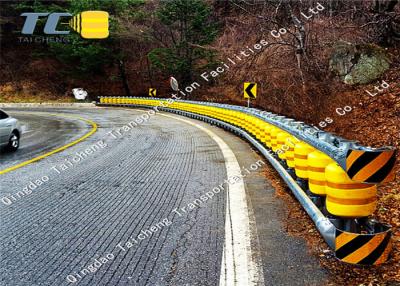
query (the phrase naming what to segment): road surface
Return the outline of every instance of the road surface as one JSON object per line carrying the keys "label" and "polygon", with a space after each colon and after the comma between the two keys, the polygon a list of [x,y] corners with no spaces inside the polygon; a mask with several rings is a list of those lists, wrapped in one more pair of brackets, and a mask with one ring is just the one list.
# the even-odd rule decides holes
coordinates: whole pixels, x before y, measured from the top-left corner
{"label": "road surface", "polygon": [[[14,154],[0,153],[0,171],[77,140],[92,130],[93,126],[81,118],[88,119],[99,125],[96,133],[63,151],[4,174],[0,175],[0,285],[10,286],[59,285],[234,285],[232,281],[248,281],[237,285],[322,285],[326,275],[314,258],[308,256],[304,241],[292,238],[285,233],[281,222],[285,207],[274,195],[274,191],[263,175],[264,169],[259,162],[257,168],[249,169],[262,159],[247,143],[231,134],[202,122],[166,113],[153,115],[133,128],[128,129],[129,123],[147,113],[141,110],[103,108],[36,109],[9,109],[8,112],[22,121],[26,132],[23,136],[20,150]],[[245,175],[242,181],[245,198],[240,201],[240,184],[229,185],[227,181],[235,163]],[[237,265],[243,266],[248,271],[239,271]]]}

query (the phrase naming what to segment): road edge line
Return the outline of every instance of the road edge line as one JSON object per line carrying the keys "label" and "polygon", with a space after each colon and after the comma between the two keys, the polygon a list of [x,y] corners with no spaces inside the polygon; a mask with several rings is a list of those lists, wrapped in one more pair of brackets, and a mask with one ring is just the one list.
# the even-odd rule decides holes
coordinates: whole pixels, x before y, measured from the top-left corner
{"label": "road edge line", "polygon": [[208,135],[216,142],[224,157],[227,174],[227,178],[233,178],[238,177],[241,179],[232,184],[228,184],[226,215],[225,216],[225,239],[221,265],[221,269],[219,285],[225,285],[229,286],[236,285],[242,286],[251,285],[258,285],[262,284],[263,278],[263,271],[259,264],[260,259],[254,257],[256,252],[252,251],[250,220],[245,188],[241,173],[241,169],[236,157],[231,148],[227,145],[223,139],[210,130],[200,125],[184,119],[170,115],[157,113],[159,115],[175,119],[186,123],[196,127],[204,132]]}

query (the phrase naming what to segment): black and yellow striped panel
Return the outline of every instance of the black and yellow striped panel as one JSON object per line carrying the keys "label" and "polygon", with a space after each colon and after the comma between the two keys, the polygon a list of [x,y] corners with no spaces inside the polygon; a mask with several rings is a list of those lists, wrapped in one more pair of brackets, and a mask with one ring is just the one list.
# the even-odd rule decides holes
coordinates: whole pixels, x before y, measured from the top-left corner
{"label": "black and yellow striped panel", "polygon": [[374,152],[368,151],[352,150],[348,150],[346,157],[346,171],[349,176],[353,181],[369,183],[379,183],[386,182],[394,180],[394,167],[396,159],[396,150],[378,151]]}
{"label": "black and yellow striped panel", "polygon": [[389,257],[392,248],[391,239],[391,231],[389,230],[385,232],[374,234],[361,234],[345,232],[337,229],[336,231],[335,244],[335,254],[337,258],[344,262],[353,264],[368,265],[378,265],[387,261]]}

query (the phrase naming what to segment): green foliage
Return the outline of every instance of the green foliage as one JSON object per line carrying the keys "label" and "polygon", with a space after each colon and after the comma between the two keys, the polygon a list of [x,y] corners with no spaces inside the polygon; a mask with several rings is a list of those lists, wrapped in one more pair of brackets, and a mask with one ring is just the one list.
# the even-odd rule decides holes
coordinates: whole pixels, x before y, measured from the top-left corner
{"label": "green foliage", "polygon": [[100,10],[109,12],[112,15],[117,16],[127,12],[136,7],[145,3],[145,0],[116,0],[112,1],[98,0],[70,0],[70,12],[76,13],[87,10]]}
{"label": "green foliage", "polygon": [[206,65],[209,64],[208,60],[212,59],[214,53],[203,46],[212,43],[216,37],[218,32],[217,24],[211,18],[211,8],[202,0],[165,0],[161,2],[160,7],[156,13],[162,24],[164,24],[169,31],[171,38],[169,47],[165,48],[158,48],[151,51],[148,56],[153,66],[162,70],[163,72],[177,76],[185,83],[191,82],[193,71],[200,68],[200,62],[206,60]]}
{"label": "green foliage", "polygon": [[180,33],[180,40],[178,45],[184,45],[188,43],[194,43],[202,45],[211,43],[215,38],[217,34],[216,24],[210,21],[211,11],[210,7],[202,0],[163,0],[160,8],[157,12],[157,15],[161,22],[166,25],[177,29]]}
{"label": "green foliage", "polygon": [[[14,9],[19,13],[32,11],[39,12],[69,12],[73,15],[86,10],[101,10],[109,12],[110,32],[109,38],[100,40],[83,39],[73,31],[67,36],[69,43],[50,42],[47,49],[40,50],[42,55],[55,57],[66,65],[61,72],[77,76],[89,76],[103,71],[105,67],[124,61],[128,52],[126,39],[131,40],[133,44],[148,42],[150,33],[136,31],[133,23],[139,23],[143,27],[148,19],[153,19],[154,14],[164,26],[170,38],[170,42],[166,46],[152,50],[148,55],[152,66],[170,74],[174,74],[184,82],[188,82],[192,80],[193,71],[213,65],[215,53],[209,50],[206,46],[214,41],[217,35],[218,29],[216,22],[212,20],[212,10],[205,0],[161,0],[158,11],[145,10],[140,8],[145,4],[145,0],[87,0],[45,1],[36,0],[32,1],[22,1],[14,5]],[[43,16],[38,22],[37,35],[42,31],[46,20]],[[59,30],[65,30],[66,22],[65,18],[60,25]]]}
{"label": "green foliage", "polygon": [[46,12],[50,13],[55,12],[59,12],[65,10],[65,5],[63,2],[49,3],[42,3],[46,1],[34,0],[36,1],[22,1],[13,5],[13,8],[17,11],[21,13],[24,12]]}
{"label": "green foliage", "polygon": [[115,31],[118,30],[118,24],[116,18],[134,9],[139,5],[143,4],[144,0],[122,0],[114,1],[92,0],[88,1],[76,0],[70,0],[69,13],[74,14],[88,10],[98,10],[107,11],[110,15],[109,23],[110,37],[107,39],[97,40],[86,40],[81,38],[75,34],[70,36],[72,41],[68,44],[51,43],[50,48],[54,55],[60,60],[69,65],[71,73],[81,76],[101,73],[104,66],[113,62],[121,58],[121,53],[115,51],[116,40],[113,36]]}
{"label": "green foliage", "polygon": [[[59,60],[65,64],[66,68],[63,72],[71,75],[80,76],[89,76],[97,73],[101,73],[104,67],[116,60],[120,59],[122,55],[118,48],[118,39],[114,37],[116,31],[120,29],[117,18],[124,16],[140,18],[142,15],[140,9],[136,9],[144,4],[144,0],[120,0],[116,1],[94,0],[71,0],[63,2],[57,1],[44,1],[37,0],[33,1],[24,1],[14,4],[13,8],[17,13],[28,12],[68,12],[74,15],[83,11],[90,10],[98,10],[107,11],[110,16],[109,22],[110,38],[99,40],[89,40],[83,39],[73,31],[67,37],[70,43],[59,43],[53,42],[48,44],[48,49],[41,52],[41,56],[54,56]],[[40,18],[37,24],[36,35],[43,35],[42,33],[46,18]],[[58,29],[65,29],[66,21],[60,21]]]}
{"label": "green foliage", "polygon": [[74,75],[85,76],[89,76],[96,73],[101,73],[104,65],[111,63],[113,59],[110,55],[110,51],[99,42],[93,41],[86,41],[80,38],[80,36],[75,34],[70,36],[70,41],[68,44],[58,43],[51,43],[50,47],[53,54],[62,62],[64,62],[67,67],[66,71]]}
{"label": "green foliage", "polygon": [[[13,9],[16,13],[20,14],[26,12],[31,12],[50,13],[64,11],[66,11],[66,6],[67,6],[65,2],[61,2],[49,3],[44,1],[36,0],[34,1],[24,1],[11,5],[11,9]],[[41,17],[37,22],[36,27],[36,31],[35,33],[39,35],[43,35],[43,28],[46,22],[47,18]],[[60,22],[58,25],[58,29],[61,29],[62,24]]]}
{"label": "green foliage", "polygon": [[153,66],[170,74],[180,73],[178,72],[186,70],[191,67],[189,67],[185,58],[179,57],[173,49],[169,48],[156,48],[151,51],[148,55],[149,59]]}

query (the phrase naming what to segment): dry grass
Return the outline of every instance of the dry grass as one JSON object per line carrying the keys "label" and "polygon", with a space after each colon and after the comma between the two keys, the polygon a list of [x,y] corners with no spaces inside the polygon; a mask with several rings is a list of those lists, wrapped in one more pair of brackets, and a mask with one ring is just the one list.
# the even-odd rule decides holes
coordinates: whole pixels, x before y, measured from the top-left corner
{"label": "dry grass", "polygon": [[60,103],[65,102],[71,103],[69,102],[76,102],[76,101],[73,97],[61,96],[53,95],[46,93],[38,93],[34,95],[23,93],[0,93],[0,103],[35,103],[52,102],[56,102]]}

